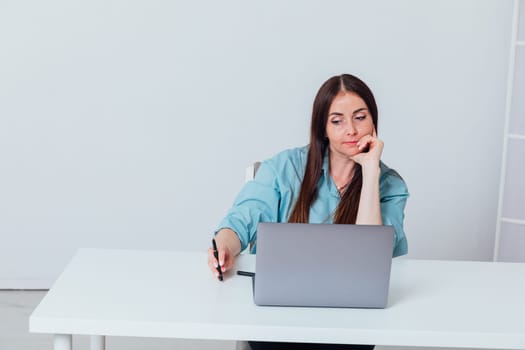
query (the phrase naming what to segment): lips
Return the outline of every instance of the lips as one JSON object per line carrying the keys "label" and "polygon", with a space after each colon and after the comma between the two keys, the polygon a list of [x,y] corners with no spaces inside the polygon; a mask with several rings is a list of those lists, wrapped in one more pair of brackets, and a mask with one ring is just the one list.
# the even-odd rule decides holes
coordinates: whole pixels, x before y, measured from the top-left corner
{"label": "lips", "polygon": [[347,145],[354,146],[356,145],[358,141],[346,141],[348,142],[343,142],[343,144]]}

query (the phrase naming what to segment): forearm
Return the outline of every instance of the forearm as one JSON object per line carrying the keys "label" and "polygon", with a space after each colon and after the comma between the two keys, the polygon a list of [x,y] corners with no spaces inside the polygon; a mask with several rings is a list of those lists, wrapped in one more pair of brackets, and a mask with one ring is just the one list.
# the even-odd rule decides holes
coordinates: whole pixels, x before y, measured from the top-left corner
{"label": "forearm", "polygon": [[380,169],[378,165],[374,166],[362,167],[362,175],[363,179],[359,205],[356,221],[356,224],[382,225],[382,220],[380,203],[379,186]]}
{"label": "forearm", "polygon": [[216,234],[215,238],[217,245],[225,248],[229,250],[232,255],[235,256],[239,254],[241,249],[241,243],[237,235],[234,231],[229,228],[223,228]]}

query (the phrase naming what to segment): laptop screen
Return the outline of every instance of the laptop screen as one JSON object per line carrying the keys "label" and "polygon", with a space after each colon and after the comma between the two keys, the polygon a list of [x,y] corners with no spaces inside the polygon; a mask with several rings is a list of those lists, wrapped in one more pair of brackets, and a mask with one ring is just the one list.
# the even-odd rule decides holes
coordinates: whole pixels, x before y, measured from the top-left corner
{"label": "laptop screen", "polygon": [[323,307],[347,307],[382,308],[386,306],[387,302],[394,238],[394,230],[393,226],[373,225],[322,224],[272,223],[260,223],[258,227],[257,240],[256,271],[254,297],[256,305]]}

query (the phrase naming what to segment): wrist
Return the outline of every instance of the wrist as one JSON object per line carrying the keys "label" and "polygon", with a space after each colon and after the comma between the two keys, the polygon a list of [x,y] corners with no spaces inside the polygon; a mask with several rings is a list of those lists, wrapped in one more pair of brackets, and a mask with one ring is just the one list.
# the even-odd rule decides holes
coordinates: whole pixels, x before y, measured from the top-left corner
{"label": "wrist", "polygon": [[380,173],[380,168],[379,161],[372,161],[361,164],[363,176],[364,178],[371,177],[375,177],[375,176],[379,177]]}

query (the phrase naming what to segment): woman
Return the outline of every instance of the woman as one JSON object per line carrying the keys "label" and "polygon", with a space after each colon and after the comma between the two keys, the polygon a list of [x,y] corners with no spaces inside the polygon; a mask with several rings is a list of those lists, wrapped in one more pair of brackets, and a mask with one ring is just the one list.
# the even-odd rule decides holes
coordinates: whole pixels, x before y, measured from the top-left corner
{"label": "woman", "polygon": [[[208,263],[212,272],[219,277],[218,266],[224,273],[232,268],[238,254],[253,242],[252,253],[256,253],[256,231],[258,222],[280,222],[393,225],[395,229],[395,240],[393,256],[407,254],[407,243],[403,229],[404,209],[408,195],[407,187],[399,175],[380,161],[384,143],[377,137],[378,114],[376,104],[372,93],[365,83],[355,76],[344,74],[328,79],[321,87],[314,99],[309,146],[287,150],[262,163],[253,181],[247,183],[237,197],[233,206],[220,224],[215,236],[219,259],[214,258],[212,248],[208,254]],[[349,349],[369,349],[374,347],[358,347],[350,345]],[[251,348],[259,348],[260,344],[253,343]],[[290,349],[292,344],[283,344]]]}

